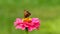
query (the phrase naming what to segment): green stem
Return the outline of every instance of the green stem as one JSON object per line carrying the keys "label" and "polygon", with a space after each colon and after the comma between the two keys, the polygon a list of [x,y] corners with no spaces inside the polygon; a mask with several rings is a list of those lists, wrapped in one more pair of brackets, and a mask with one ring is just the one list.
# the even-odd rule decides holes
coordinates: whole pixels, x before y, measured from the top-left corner
{"label": "green stem", "polygon": [[26,27],[26,34],[28,34],[28,29]]}

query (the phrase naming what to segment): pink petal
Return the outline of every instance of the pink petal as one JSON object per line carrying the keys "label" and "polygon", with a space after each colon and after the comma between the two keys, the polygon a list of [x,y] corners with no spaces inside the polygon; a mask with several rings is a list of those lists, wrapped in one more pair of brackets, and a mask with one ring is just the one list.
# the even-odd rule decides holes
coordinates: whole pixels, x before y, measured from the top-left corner
{"label": "pink petal", "polygon": [[35,23],[39,23],[40,22],[38,18],[32,18],[32,22]]}
{"label": "pink petal", "polygon": [[17,27],[16,25],[16,29],[21,29],[22,27],[18,25]]}
{"label": "pink petal", "polygon": [[31,31],[34,30],[30,27],[28,27],[28,31]]}
{"label": "pink petal", "polygon": [[18,24],[22,23],[22,19],[18,18],[17,17],[15,23],[14,21],[14,26],[16,26]]}
{"label": "pink petal", "polygon": [[23,30],[25,30],[25,26],[23,24],[22,29]]}
{"label": "pink petal", "polygon": [[23,25],[18,25],[17,24],[16,29],[20,29],[25,30],[25,26]]}
{"label": "pink petal", "polygon": [[16,18],[16,22],[17,22],[21,23],[22,21],[22,19],[18,18]]}

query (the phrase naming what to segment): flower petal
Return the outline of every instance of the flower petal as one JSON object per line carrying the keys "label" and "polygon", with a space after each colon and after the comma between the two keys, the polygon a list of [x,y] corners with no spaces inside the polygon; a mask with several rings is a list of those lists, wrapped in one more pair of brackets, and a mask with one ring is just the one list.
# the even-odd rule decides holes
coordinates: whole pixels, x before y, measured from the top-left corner
{"label": "flower petal", "polygon": [[16,26],[18,24],[22,23],[22,19],[18,18],[17,17],[15,23],[14,21],[14,26]]}

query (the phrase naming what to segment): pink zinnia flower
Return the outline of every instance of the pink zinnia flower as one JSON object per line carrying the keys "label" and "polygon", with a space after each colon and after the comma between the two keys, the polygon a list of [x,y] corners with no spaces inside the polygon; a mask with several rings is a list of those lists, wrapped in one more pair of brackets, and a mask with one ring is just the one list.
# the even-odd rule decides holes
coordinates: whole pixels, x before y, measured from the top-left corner
{"label": "pink zinnia flower", "polygon": [[16,29],[20,29],[25,30],[25,29],[29,31],[36,30],[34,29],[39,29],[40,23],[39,19],[37,18],[28,18],[31,14],[27,11],[25,10],[24,14],[24,18],[23,19],[17,18],[16,19],[14,23],[14,25]]}
{"label": "pink zinnia flower", "polygon": [[38,29],[40,24],[39,22],[40,22],[38,18],[25,18],[23,19],[17,18],[15,22],[14,23],[14,27],[15,25],[16,29],[20,29],[25,30],[27,27],[28,31],[31,31],[35,29]]}

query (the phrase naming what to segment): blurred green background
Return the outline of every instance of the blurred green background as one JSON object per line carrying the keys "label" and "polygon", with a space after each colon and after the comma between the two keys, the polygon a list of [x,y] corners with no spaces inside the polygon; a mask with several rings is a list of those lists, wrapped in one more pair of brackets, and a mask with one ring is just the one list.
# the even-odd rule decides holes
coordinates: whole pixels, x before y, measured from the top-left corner
{"label": "blurred green background", "polygon": [[0,0],[0,34],[26,34],[25,31],[20,30],[16,30],[13,24],[13,23],[17,17],[22,18],[23,18],[23,13],[25,9],[29,11],[32,15],[30,16],[31,18],[34,17],[38,17],[41,21],[41,23],[40,30],[35,30],[31,32],[28,33],[31,34],[60,34],[60,0]]}

